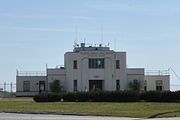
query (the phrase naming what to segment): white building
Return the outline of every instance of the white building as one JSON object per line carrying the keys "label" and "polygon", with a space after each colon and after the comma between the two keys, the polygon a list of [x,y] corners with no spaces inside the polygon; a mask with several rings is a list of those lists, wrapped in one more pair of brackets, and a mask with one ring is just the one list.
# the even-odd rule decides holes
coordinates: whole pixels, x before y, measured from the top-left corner
{"label": "white building", "polygon": [[139,81],[142,87],[141,90],[155,90],[166,91],[170,90],[170,77],[168,73],[164,73],[160,71],[155,74],[149,72],[146,76],[144,68],[127,68],[126,63],[126,52],[116,52],[112,50],[108,47],[104,47],[100,44],[99,46],[85,46],[85,43],[81,43],[81,46],[77,45],[73,48],[75,49],[71,52],[66,52],[64,58],[65,65],[64,67],[49,69],[51,68],[47,68],[45,73],[39,72],[25,72],[17,71],[17,75],[16,80],[17,86],[16,90],[17,92],[17,96],[32,96],[38,94],[41,92],[50,92],[50,83],[55,80],[59,80],[64,90],[69,92],[78,91],[92,91],[101,90],[106,91],[125,90],[129,90],[129,82],[135,82]]}

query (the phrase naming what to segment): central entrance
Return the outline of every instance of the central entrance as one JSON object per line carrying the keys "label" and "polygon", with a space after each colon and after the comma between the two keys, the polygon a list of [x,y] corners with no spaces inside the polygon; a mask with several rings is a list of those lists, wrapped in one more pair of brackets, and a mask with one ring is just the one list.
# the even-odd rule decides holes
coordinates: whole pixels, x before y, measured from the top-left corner
{"label": "central entrance", "polygon": [[89,91],[102,91],[103,89],[103,80],[89,80]]}

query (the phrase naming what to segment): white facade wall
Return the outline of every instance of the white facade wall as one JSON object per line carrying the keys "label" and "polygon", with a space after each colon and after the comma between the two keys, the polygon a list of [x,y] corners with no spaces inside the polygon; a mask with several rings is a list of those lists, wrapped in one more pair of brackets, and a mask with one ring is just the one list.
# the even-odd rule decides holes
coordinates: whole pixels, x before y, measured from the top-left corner
{"label": "white facade wall", "polygon": [[[33,96],[39,94],[39,82],[42,81],[46,81],[46,76],[17,76],[16,79],[16,96]],[[23,83],[24,85],[24,81],[30,81],[30,91],[28,92],[24,92],[23,85],[24,87]]]}
{"label": "white facade wall", "polygon": [[48,91],[50,91],[50,84],[55,80],[59,80],[60,82],[60,84],[63,90],[65,90],[64,85],[65,87],[65,83],[64,83],[66,78],[65,69],[55,68],[56,69],[52,68],[54,69],[47,69],[47,75],[48,87]]}
{"label": "white facade wall", "polygon": [[129,84],[131,82],[132,84],[134,80],[138,80],[141,84],[141,88],[142,86],[141,90],[145,89],[144,88],[144,68],[128,68],[127,71],[127,80]]}
{"label": "white facade wall", "polygon": [[147,84],[147,91],[156,91],[156,81],[158,80],[162,80],[162,90],[165,91],[169,91],[170,89],[170,76],[168,75],[149,75],[145,76],[145,77],[144,81],[145,80]]}
{"label": "white facade wall", "polygon": [[[144,68],[127,68],[126,65],[126,52],[116,52],[112,50],[109,50],[109,47],[85,47],[82,43],[82,47],[76,47],[73,52],[66,52],[64,56],[64,62],[65,67],[63,68],[51,68],[53,69],[48,68],[45,75],[43,76],[29,76],[25,74],[26,76],[17,75],[16,79],[17,87],[17,96],[31,96],[35,95],[39,93],[39,85],[38,85],[40,81],[45,81],[46,86],[45,87],[46,91],[50,91],[50,84],[55,80],[59,80],[64,91],[73,92],[74,90],[74,80],[77,80],[77,91],[89,91],[89,81],[92,80],[99,81],[97,82],[102,81],[102,90],[107,91],[115,91],[117,86],[117,81],[119,81],[120,90],[128,90],[129,86],[129,83],[134,81],[135,80],[139,80],[142,84],[142,90],[144,90],[144,88],[143,84],[146,80],[147,88],[146,86],[147,91],[154,90],[156,90],[156,80],[162,80],[162,90],[170,90],[170,76],[168,75],[145,75]],[[104,59],[104,68],[89,68],[89,59],[93,59],[91,58]],[[23,85],[24,81],[30,81],[30,92],[24,92],[23,89]],[[75,59],[77,62],[77,69],[73,69],[73,63]],[[116,68],[116,60],[119,60],[119,64],[120,68]]]}
{"label": "white facade wall", "polygon": [[[73,81],[76,80],[78,81],[78,91],[84,91],[87,89],[89,92],[89,80],[102,80],[103,82],[103,90],[106,90],[111,91],[116,89],[116,80],[120,80],[121,84],[121,90],[122,90],[126,89],[127,85],[126,66],[126,53],[124,52],[104,51],[82,51],[78,52],[68,52],[65,54],[65,58],[66,78],[66,82],[67,90],[69,91],[73,91]],[[89,62],[89,58],[104,58],[105,62],[105,68],[103,69],[89,69],[88,66]],[[120,60],[120,69],[116,69],[115,63],[116,65],[116,60]],[[73,61],[76,60],[77,60],[77,69],[73,69]]]}

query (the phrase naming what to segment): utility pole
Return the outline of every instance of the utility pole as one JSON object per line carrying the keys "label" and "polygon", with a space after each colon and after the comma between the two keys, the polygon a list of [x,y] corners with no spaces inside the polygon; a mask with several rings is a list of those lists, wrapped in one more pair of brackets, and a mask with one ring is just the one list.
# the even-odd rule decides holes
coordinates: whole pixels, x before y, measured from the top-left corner
{"label": "utility pole", "polygon": [[12,91],[13,83],[11,81],[11,93],[14,92]]}
{"label": "utility pole", "polygon": [[4,82],[4,92],[6,92],[6,82]]}

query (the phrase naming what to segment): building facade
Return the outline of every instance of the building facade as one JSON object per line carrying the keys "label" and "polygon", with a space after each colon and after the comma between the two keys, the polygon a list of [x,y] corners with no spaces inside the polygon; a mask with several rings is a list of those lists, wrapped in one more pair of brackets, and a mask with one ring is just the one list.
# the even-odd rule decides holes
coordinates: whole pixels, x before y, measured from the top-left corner
{"label": "building facade", "polygon": [[75,45],[73,52],[66,52],[64,56],[64,67],[54,68],[46,68],[46,72],[42,73],[36,72],[34,73],[17,71],[16,81],[17,85],[16,92],[17,90],[17,96],[32,96],[40,93],[41,92],[50,92],[50,84],[55,80],[59,80],[61,84],[63,90],[68,92],[81,91],[108,91],[125,90],[129,90],[129,83],[137,82],[137,81],[141,83],[141,90],[153,90],[166,91],[170,90],[170,77],[168,73],[162,74],[160,71],[159,74],[145,74],[145,68],[127,68],[126,63],[126,52],[117,52],[112,50],[108,47],[100,45],[92,46],[86,46],[85,43],[81,43],[81,45]]}

